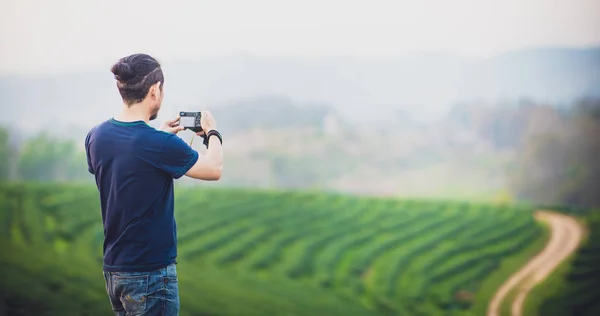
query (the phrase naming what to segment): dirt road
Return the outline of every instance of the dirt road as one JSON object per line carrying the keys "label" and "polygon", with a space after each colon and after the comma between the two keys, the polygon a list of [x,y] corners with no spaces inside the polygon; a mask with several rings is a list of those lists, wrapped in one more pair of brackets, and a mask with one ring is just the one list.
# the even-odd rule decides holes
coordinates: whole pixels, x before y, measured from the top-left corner
{"label": "dirt road", "polygon": [[487,316],[498,316],[501,314],[500,307],[507,294],[509,294],[513,289],[517,291],[516,296],[511,306],[511,316],[521,316],[523,304],[527,295],[535,285],[543,280],[564,260],[576,250],[583,237],[584,229],[581,225],[571,217],[557,213],[544,211],[540,211],[535,214],[537,219],[546,222],[550,225],[551,233],[551,238],[543,250],[535,257],[530,260],[522,269],[512,276],[501,286],[492,299],[489,305]]}

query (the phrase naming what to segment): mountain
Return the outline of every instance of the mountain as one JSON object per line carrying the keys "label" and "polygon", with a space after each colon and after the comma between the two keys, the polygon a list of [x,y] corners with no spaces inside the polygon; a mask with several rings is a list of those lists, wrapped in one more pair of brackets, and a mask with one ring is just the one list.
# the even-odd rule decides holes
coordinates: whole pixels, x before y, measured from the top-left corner
{"label": "mountain", "polygon": [[[318,104],[333,108],[346,119],[364,124],[379,124],[383,121],[393,122],[403,110],[414,118],[444,115],[456,103],[465,100],[491,100],[527,98],[554,104],[566,104],[582,96],[600,96],[600,46],[586,49],[566,48],[544,48],[512,52],[482,60],[470,59],[444,54],[420,54],[400,57],[394,60],[367,61],[342,57],[304,58],[280,58],[248,56],[227,56],[190,62],[164,63],[166,97],[161,116],[166,117],[173,116],[180,110],[192,111],[204,108],[226,109],[227,104],[256,100],[300,104]],[[78,73],[40,76],[7,76],[0,78],[0,105],[2,109],[0,124],[16,126],[29,131],[51,126],[74,126],[87,127],[114,114],[118,109],[121,102],[108,64],[106,69],[86,70]],[[247,116],[236,120],[251,121],[253,115],[261,115],[265,110],[258,107],[253,111],[248,111]]]}

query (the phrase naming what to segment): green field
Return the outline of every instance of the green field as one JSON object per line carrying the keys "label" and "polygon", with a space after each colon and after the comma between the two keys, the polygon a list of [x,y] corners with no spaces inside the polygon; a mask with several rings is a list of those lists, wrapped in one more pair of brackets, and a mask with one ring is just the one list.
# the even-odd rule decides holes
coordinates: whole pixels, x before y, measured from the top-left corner
{"label": "green field", "polygon": [[[306,192],[274,192],[228,189],[195,189],[177,188],[175,201],[179,243],[178,273],[183,315],[482,315],[473,311],[474,299],[487,301],[495,289],[481,290],[480,286],[492,278],[502,280],[514,271],[499,268],[508,260],[518,257],[528,246],[546,236],[542,227],[533,220],[531,209],[470,203],[386,199]],[[55,184],[0,184],[0,233],[2,237],[2,308],[16,315],[109,315],[110,309],[101,272],[103,234],[97,190],[94,186]]]}

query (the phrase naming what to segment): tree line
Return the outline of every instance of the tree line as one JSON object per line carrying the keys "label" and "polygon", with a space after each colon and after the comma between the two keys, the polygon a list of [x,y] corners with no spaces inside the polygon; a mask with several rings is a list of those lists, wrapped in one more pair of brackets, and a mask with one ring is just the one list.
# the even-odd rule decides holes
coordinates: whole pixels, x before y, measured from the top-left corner
{"label": "tree line", "polygon": [[[490,138],[497,147],[510,147],[515,153],[514,162],[506,171],[511,180],[506,189],[518,200],[548,205],[563,205],[581,207],[600,207],[600,124],[600,99],[584,99],[566,108],[561,108],[531,104],[519,107],[499,107],[484,115],[484,121],[479,123],[477,133]],[[43,132],[15,144],[11,139],[8,129],[0,127],[0,180],[43,181],[88,181],[92,177],[87,171],[86,158],[82,141],[55,137]],[[292,181],[296,187],[309,186],[316,178],[324,176],[328,172],[322,168],[309,174],[299,173],[291,174],[292,179],[288,179],[286,183]],[[297,157],[291,165],[274,161],[273,170],[280,178],[290,167],[298,168],[305,157]],[[478,113],[473,109],[467,109],[465,113]],[[314,165],[319,165],[320,161],[309,161]],[[301,170],[310,170],[311,166],[307,166]]]}
{"label": "tree line", "polygon": [[85,152],[81,146],[71,139],[63,139],[51,136],[43,132],[41,132],[18,145],[11,143],[10,135],[9,131],[5,128],[0,127],[0,169],[0,180],[39,181],[70,181],[68,182],[87,180],[91,175],[88,173]]}
{"label": "tree line", "polygon": [[518,153],[512,173],[512,181],[509,186],[518,199],[553,205],[564,205],[589,208],[600,208],[600,99],[585,99],[578,102],[568,109],[539,108],[537,115],[530,116],[528,124],[518,148]]}

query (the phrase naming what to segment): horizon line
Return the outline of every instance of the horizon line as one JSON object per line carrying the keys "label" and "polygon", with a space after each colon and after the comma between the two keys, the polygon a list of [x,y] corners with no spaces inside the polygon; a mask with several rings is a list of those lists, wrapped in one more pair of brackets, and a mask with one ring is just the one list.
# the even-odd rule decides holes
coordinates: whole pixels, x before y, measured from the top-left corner
{"label": "horizon line", "polygon": [[[600,49],[600,42],[595,44],[579,45],[545,45],[526,47],[500,51],[482,56],[438,50],[432,50],[414,51],[403,53],[399,53],[392,57],[362,57],[349,54],[322,54],[316,55],[306,54],[302,55],[288,54],[275,54],[257,53],[240,50],[236,52],[232,52],[220,54],[209,54],[196,58],[171,58],[161,59],[159,55],[155,56],[148,52],[144,52],[158,59],[161,64],[169,64],[192,63],[223,58],[238,58],[242,57],[246,58],[269,59],[309,60],[332,59],[342,59],[367,62],[392,62],[407,58],[423,55],[436,55],[471,60],[485,61],[508,55],[515,54],[538,51],[566,50],[569,51],[587,51]],[[68,67],[61,71],[51,68],[41,68],[41,70],[5,71],[0,70],[0,79],[15,78],[23,78],[46,77],[69,75],[100,71],[107,67],[93,66],[87,66],[83,67]],[[119,58],[124,56],[115,56],[115,61]]]}

